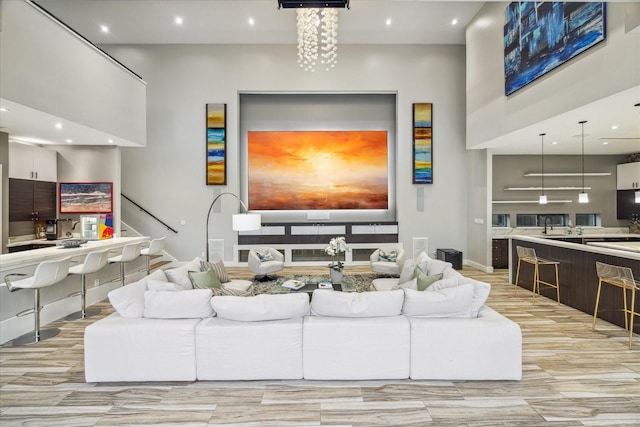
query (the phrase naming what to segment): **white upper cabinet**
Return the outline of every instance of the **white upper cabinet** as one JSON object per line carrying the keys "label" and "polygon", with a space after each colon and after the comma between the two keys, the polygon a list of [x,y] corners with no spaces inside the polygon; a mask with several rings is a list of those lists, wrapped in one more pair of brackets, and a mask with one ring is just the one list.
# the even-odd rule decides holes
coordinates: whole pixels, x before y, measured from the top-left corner
{"label": "white upper cabinet", "polygon": [[9,178],[13,178],[44,181],[53,182],[57,182],[57,152],[55,151],[17,143],[9,143],[9,166],[8,170]]}
{"label": "white upper cabinet", "polygon": [[617,190],[640,189],[640,162],[635,162],[631,163],[621,164],[617,165]]}

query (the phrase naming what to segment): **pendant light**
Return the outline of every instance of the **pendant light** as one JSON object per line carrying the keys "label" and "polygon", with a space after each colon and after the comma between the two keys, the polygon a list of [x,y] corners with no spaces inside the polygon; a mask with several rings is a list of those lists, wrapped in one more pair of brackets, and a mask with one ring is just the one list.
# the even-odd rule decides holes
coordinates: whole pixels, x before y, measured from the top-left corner
{"label": "pendant light", "polygon": [[547,204],[547,197],[544,193],[544,139],[545,133],[542,133],[538,135],[541,136],[541,181],[542,179],[541,186],[541,194],[539,198],[539,204]]}
{"label": "pendant light", "polygon": [[582,146],[582,191],[579,195],[578,202],[581,203],[589,203],[588,195],[585,191],[584,176],[584,125],[587,121],[580,121],[579,124],[581,124]]}

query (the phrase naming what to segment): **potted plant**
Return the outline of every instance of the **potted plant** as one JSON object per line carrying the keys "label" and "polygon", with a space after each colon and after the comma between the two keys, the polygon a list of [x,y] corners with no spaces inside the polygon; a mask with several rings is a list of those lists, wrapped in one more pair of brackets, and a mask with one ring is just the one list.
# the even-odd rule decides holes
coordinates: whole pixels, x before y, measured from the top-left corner
{"label": "potted plant", "polygon": [[328,265],[330,271],[330,275],[332,283],[341,283],[343,275],[344,263],[340,258],[340,254],[350,250],[349,246],[347,244],[344,236],[338,236],[330,240],[329,245],[324,251],[335,259]]}

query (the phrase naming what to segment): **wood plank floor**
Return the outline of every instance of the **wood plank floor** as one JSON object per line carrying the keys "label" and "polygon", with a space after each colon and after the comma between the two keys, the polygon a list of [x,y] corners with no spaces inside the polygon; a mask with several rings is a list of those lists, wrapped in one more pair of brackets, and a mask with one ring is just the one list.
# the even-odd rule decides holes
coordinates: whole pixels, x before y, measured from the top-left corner
{"label": "wood plank floor", "polygon": [[[629,351],[626,330],[598,320],[596,332],[591,332],[591,316],[542,297],[531,305],[531,293],[520,288],[515,297],[505,270],[490,275],[466,267],[462,274],[492,283],[489,306],[520,324],[523,332],[523,379],[519,381],[352,381],[344,382],[290,381],[85,384],[83,368],[83,330],[89,324],[112,311],[108,302],[99,303],[102,313],[95,318],[72,322],[59,321],[54,324],[63,330],[56,338],[30,346],[14,347],[9,344],[0,347],[0,426],[130,426],[134,425],[237,426],[544,426],[640,425],[640,337],[634,336],[634,349]],[[314,268],[289,269],[284,274],[315,274]],[[231,277],[248,278],[248,270],[231,268]],[[368,268],[350,267],[347,272],[368,272]],[[470,352],[469,363],[474,363]]]}

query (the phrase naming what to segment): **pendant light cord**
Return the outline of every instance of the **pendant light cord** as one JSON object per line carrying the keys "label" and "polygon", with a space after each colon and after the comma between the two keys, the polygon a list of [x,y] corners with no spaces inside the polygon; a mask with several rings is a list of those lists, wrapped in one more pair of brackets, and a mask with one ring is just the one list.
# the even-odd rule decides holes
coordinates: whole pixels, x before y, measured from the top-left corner
{"label": "pendant light cord", "polygon": [[578,123],[580,123],[582,127],[582,175],[582,193],[586,192],[585,191],[584,176],[584,125],[587,121],[582,121]]}
{"label": "pendant light cord", "polygon": [[545,133],[538,134],[541,136],[541,168],[542,184],[541,195],[545,196],[544,195],[544,139]]}

